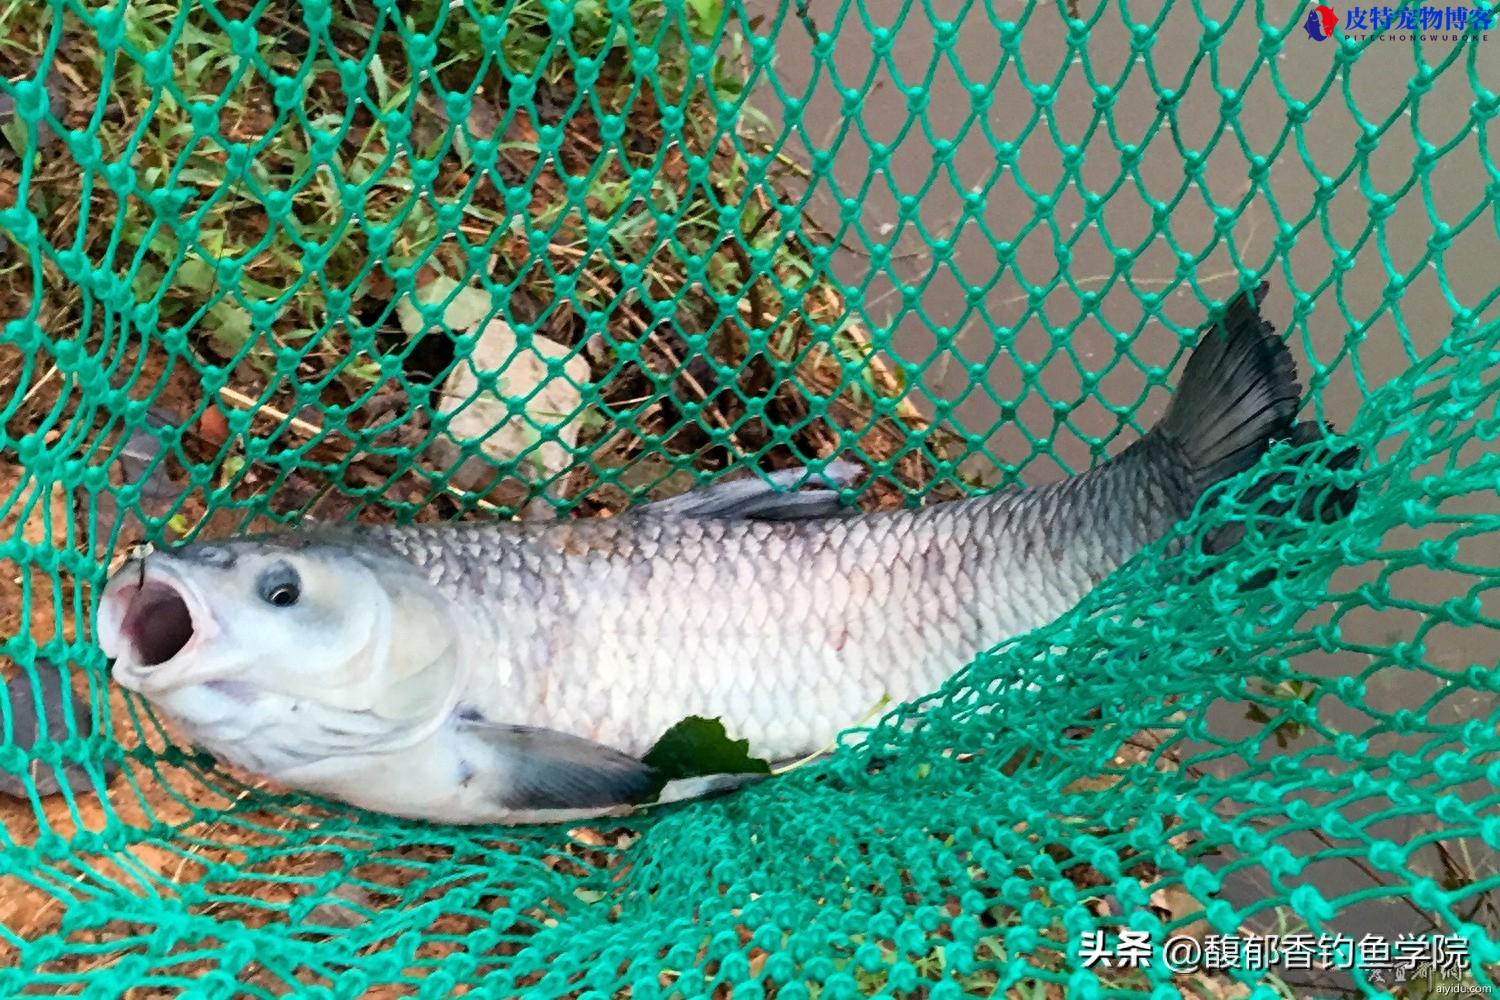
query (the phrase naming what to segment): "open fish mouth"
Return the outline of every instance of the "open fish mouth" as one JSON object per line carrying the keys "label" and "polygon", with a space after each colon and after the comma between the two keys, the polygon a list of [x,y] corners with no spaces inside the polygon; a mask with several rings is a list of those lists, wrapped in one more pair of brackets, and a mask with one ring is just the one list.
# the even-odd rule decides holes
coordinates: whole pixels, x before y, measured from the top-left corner
{"label": "open fish mouth", "polygon": [[194,635],[192,616],[187,604],[175,587],[161,582],[151,581],[137,587],[129,602],[121,626],[123,636],[134,648],[137,659],[142,666],[155,666],[169,661],[188,646]]}
{"label": "open fish mouth", "polygon": [[99,619],[99,643],[105,654],[116,660],[116,669],[127,673],[156,668],[169,664],[196,648],[218,629],[213,618],[186,582],[161,569],[158,562],[136,560],[122,568],[106,587],[101,599]]}

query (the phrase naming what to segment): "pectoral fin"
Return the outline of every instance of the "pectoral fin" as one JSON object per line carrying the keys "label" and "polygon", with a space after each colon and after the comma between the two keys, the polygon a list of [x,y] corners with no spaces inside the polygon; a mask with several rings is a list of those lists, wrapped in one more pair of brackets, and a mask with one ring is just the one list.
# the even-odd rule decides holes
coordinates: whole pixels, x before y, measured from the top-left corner
{"label": "pectoral fin", "polygon": [[653,770],[639,759],[593,741],[554,730],[523,726],[491,723],[470,715],[459,716],[462,732],[481,744],[475,751],[489,754],[498,766],[496,771],[502,776],[495,794],[508,810],[568,810],[630,804],[640,801],[653,789]]}

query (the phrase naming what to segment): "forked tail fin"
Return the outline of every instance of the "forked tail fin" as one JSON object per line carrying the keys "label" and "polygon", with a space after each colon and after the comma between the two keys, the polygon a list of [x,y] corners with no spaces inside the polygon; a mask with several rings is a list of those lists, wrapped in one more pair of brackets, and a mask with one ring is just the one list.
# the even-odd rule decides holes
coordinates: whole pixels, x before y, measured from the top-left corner
{"label": "forked tail fin", "polygon": [[[1284,440],[1294,446],[1310,445],[1325,433],[1315,422],[1295,422],[1301,394],[1295,363],[1287,347],[1259,310],[1269,288],[1264,282],[1252,294],[1243,290],[1230,301],[1221,317],[1205,327],[1185,369],[1175,396],[1152,434],[1168,442],[1186,465],[1195,500],[1209,489],[1253,466],[1274,443]],[[1281,502],[1261,504],[1258,517],[1277,517],[1292,513],[1306,520],[1336,521],[1347,515],[1355,498],[1354,488],[1329,487]],[[1334,469],[1350,468],[1359,457],[1357,447],[1337,451],[1311,448],[1302,461],[1315,461]],[[1205,541],[1209,552],[1224,551],[1245,535],[1244,525],[1235,523],[1212,532]],[[1293,480],[1292,472],[1263,477],[1246,490],[1246,500],[1265,495],[1275,484]]]}
{"label": "forked tail fin", "polygon": [[1231,300],[1221,318],[1205,327],[1185,369],[1176,392],[1162,420],[1153,431],[1175,445],[1187,463],[1197,494],[1253,465],[1274,441],[1290,437],[1301,394],[1293,359],[1271,324],[1261,317],[1259,307],[1269,288],[1263,282],[1252,296],[1244,290]]}

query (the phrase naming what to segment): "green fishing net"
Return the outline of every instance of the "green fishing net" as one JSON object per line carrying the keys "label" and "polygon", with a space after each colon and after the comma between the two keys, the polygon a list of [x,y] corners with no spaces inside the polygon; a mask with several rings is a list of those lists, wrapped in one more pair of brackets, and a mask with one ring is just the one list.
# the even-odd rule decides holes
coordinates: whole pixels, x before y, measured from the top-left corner
{"label": "green fishing net", "polygon": [[[0,752],[0,994],[738,997],[1432,994],[1443,986],[1490,987],[1500,950],[1500,670],[1500,411],[1496,152],[1500,51],[1488,7],[894,0],[411,0],[57,1],[0,8],[0,301],[0,623],[7,685]],[[1187,533],[1245,525],[1228,551],[1164,544],[1144,553],[1056,625],[984,653],[919,704],[872,706],[829,757],[730,796],[576,828],[447,828],[394,820],[287,793],[216,765],[111,686],[91,629],[99,586],[126,546],[302,521],[597,516],[723,476],[854,459],[871,471],[850,498],[885,509],[1075,473],[1118,451],[1153,423],[1208,312],[1264,278],[1267,312],[1299,358],[1307,417],[1362,453],[1354,470],[1333,473],[1280,448],[1194,515]],[[1264,513],[1318,485],[1359,486],[1358,504],[1336,525]]]}

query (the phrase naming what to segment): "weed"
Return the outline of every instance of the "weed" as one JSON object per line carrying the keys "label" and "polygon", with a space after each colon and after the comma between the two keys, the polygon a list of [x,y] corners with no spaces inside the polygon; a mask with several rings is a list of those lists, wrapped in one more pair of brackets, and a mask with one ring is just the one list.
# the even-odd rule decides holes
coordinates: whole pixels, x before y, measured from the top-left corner
{"label": "weed", "polygon": [[[89,7],[0,6],[0,65],[13,80],[37,71],[20,53],[38,53],[55,27],[65,40],[45,78],[66,99],[58,115],[65,129],[92,138],[31,177],[49,261],[65,246],[127,281],[148,322],[186,340],[195,369],[224,371],[243,394],[292,413],[311,403],[349,412],[392,388],[408,397],[407,425],[421,437],[424,400],[454,362],[454,335],[444,328],[404,330],[396,308],[437,273],[485,287],[513,327],[584,351],[592,367],[594,413],[628,423],[642,438],[609,449],[598,462],[634,462],[659,449],[711,469],[748,457],[775,467],[831,454],[855,442],[874,459],[901,454],[908,428],[866,412],[902,387],[872,364],[835,290],[819,272],[804,236],[782,232],[778,173],[784,166],[748,135],[765,120],[751,107],[742,60],[749,28],[715,1],[548,4],[535,0],[340,1],[326,29],[315,30],[283,11],[234,0],[188,4],[124,4],[120,48],[99,47]],[[48,306],[79,297],[73,280],[48,268]],[[816,412],[833,409],[858,432],[850,439]],[[925,457],[901,460],[911,482],[925,480]],[[580,480],[571,500],[606,505]],[[17,301],[29,301],[30,275],[16,272]],[[60,317],[53,327],[85,326],[82,312]],[[594,441],[612,432],[603,426],[581,428]]]}

